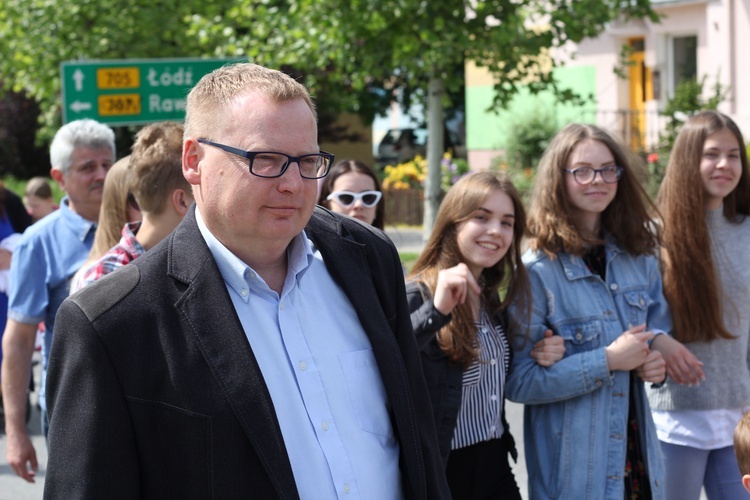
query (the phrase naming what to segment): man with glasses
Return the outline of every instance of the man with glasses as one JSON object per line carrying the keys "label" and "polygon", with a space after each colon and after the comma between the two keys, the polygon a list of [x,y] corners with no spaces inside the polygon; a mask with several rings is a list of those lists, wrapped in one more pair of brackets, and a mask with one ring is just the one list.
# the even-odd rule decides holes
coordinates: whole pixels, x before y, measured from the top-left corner
{"label": "man with glasses", "polygon": [[448,496],[424,381],[406,307],[401,267],[394,247],[382,234],[316,207],[317,181],[327,173],[334,156],[318,149],[315,108],[306,89],[287,75],[249,63],[222,68],[203,78],[188,95],[182,165],[197,202],[172,234],[142,257],[70,297],[61,308],[50,367],[50,458],[44,495],[50,498],[91,497],[103,490],[118,497],[229,498],[442,498]]}
{"label": "man with glasses", "polygon": [[11,282],[9,293],[8,319],[3,338],[2,387],[6,424],[8,462],[17,475],[32,483],[37,467],[36,452],[29,438],[25,425],[26,399],[38,324],[44,320],[45,332],[42,348],[42,377],[39,396],[43,432],[47,427],[47,412],[45,379],[57,309],[68,295],[70,280],[85,260],[92,245],[100,210],[104,180],[115,159],[114,133],[108,126],[89,119],[70,122],[56,133],[50,148],[51,176],[66,193],[58,210],[47,216],[24,232],[14,251],[10,268]]}

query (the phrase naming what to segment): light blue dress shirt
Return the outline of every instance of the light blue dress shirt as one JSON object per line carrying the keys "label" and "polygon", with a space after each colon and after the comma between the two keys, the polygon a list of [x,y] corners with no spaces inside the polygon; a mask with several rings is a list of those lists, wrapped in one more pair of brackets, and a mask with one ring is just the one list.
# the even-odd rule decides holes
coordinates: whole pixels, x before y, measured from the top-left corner
{"label": "light blue dress shirt", "polygon": [[369,341],[348,298],[332,279],[321,258],[303,232],[292,240],[287,251],[288,269],[281,296],[267,286],[264,280],[213,236],[196,210],[197,223],[227,285],[227,289],[270,393],[301,498],[352,498],[397,499],[403,497],[399,467],[399,447],[391,426],[389,403]]}
{"label": "light blue dress shirt", "polygon": [[46,412],[46,372],[49,356],[56,312],[63,301],[69,294],[70,280],[84,262],[93,243],[96,227],[95,223],[87,220],[69,209],[67,196],[61,202],[59,209],[29,227],[20,238],[12,256],[10,271],[11,286],[9,292],[9,303],[8,318],[24,324],[36,324],[43,320],[45,324],[45,333],[42,348],[42,377],[39,398],[40,405]]}

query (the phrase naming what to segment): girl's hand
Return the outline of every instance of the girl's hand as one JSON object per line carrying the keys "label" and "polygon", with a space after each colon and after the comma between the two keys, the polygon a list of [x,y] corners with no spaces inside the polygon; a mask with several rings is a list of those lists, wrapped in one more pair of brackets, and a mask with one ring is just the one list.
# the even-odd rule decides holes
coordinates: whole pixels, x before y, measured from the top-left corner
{"label": "girl's hand", "polygon": [[640,366],[636,368],[636,373],[644,382],[659,383],[663,382],[666,377],[666,364],[662,355],[659,351],[651,351],[647,356],[645,362]]}
{"label": "girl's hand", "polygon": [[668,335],[664,334],[660,334],[654,338],[651,346],[653,350],[659,351],[662,355],[666,363],[666,369],[667,373],[671,379],[680,384],[687,385],[698,385],[700,381],[705,380],[705,375],[702,369],[702,362],[680,342]]}
{"label": "girl's hand", "polygon": [[644,363],[650,351],[648,341],[654,337],[653,331],[645,331],[646,324],[643,324],[632,328],[624,332],[613,342],[605,349],[607,363],[610,371],[618,371],[616,370],[629,371],[635,369]]}
{"label": "girl's hand", "polygon": [[481,291],[480,287],[466,264],[460,263],[452,268],[444,269],[439,272],[435,291],[433,299],[433,305],[441,314],[446,315],[450,314],[457,305],[465,303],[468,292],[472,292],[479,297]]}
{"label": "girl's hand", "polygon": [[558,335],[554,335],[552,331],[548,329],[544,333],[544,338],[535,343],[530,355],[541,366],[548,367],[553,365],[558,361],[564,357],[565,351],[564,339]]}

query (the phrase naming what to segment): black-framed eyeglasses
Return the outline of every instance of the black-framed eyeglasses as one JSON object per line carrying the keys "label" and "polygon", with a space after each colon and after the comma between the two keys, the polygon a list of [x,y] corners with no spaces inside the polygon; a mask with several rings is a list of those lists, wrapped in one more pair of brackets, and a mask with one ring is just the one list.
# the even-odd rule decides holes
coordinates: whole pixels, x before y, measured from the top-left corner
{"label": "black-framed eyeglasses", "polygon": [[348,207],[354,204],[359,199],[365,207],[370,208],[377,205],[382,196],[382,192],[373,190],[357,193],[346,191],[339,191],[333,192],[325,199],[329,201],[334,200],[340,205],[344,207]]}
{"label": "black-framed eyeglasses", "polygon": [[326,176],[335,158],[333,154],[322,151],[316,153],[297,156],[291,156],[284,153],[269,151],[247,151],[204,139],[198,139],[198,142],[219,148],[225,151],[247,159],[250,173],[256,176],[264,178],[276,178],[282,176],[292,163],[298,163],[301,177],[305,179],[319,179]]}
{"label": "black-framed eyeglasses", "polygon": [[602,181],[606,183],[611,184],[618,182],[622,175],[623,171],[623,167],[615,165],[610,165],[599,169],[595,169],[591,167],[580,167],[573,169],[565,169],[565,172],[573,174],[575,181],[583,186],[593,182],[598,173],[601,177]]}

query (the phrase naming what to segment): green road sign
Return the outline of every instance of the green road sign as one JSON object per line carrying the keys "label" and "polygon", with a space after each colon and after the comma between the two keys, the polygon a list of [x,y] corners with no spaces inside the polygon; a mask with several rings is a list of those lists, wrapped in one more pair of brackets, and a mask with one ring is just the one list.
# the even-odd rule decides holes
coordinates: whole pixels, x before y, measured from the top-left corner
{"label": "green road sign", "polygon": [[123,125],[140,124],[168,120],[184,120],[186,98],[189,91],[202,76],[224,65],[246,60],[230,59],[135,59],[127,60],[70,61],[61,63],[63,114],[63,123],[83,118],[91,118],[110,125]]}

